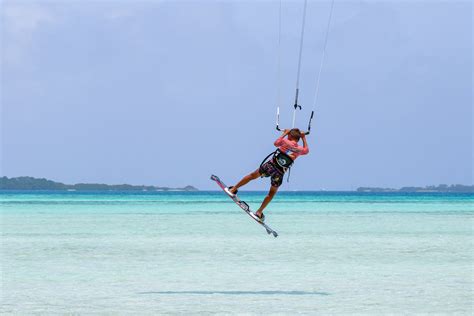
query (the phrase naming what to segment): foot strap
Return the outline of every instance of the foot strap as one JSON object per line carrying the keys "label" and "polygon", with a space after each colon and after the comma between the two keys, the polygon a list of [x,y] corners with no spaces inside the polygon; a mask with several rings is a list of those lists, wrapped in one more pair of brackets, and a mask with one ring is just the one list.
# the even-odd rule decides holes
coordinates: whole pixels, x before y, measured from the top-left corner
{"label": "foot strap", "polygon": [[[230,192],[230,188],[231,189],[235,186],[231,186],[227,188],[229,189]],[[233,192],[234,195],[237,195],[238,191],[237,189],[234,194]]]}

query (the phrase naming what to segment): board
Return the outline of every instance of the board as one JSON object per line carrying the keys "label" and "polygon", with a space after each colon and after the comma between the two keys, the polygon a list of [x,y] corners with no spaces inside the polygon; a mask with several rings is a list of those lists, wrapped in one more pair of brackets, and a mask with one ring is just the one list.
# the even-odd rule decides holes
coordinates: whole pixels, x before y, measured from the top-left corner
{"label": "board", "polygon": [[229,197],[243,210],[254,220],[259,224],[265,228],[267,233],[271,234],[275,237],[278,237],[278,233],[271,228],[263,222],[262,222],[254,215],[250,209],[249,205],[244,201],[240,200],[238,196],[237,195],[231,196],[224,190],[227,186],[216,176],[215,175],[211,175],[211,180],[215,181],[224,192]]}

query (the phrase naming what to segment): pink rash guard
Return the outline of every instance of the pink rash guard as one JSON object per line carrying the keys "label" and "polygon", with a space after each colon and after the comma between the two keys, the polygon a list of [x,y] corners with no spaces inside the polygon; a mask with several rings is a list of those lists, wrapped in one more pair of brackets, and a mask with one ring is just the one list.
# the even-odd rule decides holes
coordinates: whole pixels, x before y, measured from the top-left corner
{"label": "pink rash guard", "polygon": [[309,153],[309,149],[308,147],[304,148],[304,147],[298,145],[297,141],[292,141],[284,137],[279,137],[274,143],[275,146],[282,152],[288,155],[293,158],[294,161],[298,156],[303,155],[305,155]]}

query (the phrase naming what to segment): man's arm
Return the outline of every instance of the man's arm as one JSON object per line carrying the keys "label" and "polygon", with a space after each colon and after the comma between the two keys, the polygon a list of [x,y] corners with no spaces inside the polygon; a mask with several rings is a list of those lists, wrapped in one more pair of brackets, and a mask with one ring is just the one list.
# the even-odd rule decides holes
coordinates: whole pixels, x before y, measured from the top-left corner
{"label": "man's arm", "polygon": [[309,148],[307,143],[306,136],[304,133],[302,133],[301,138],[303,142],[303,150],[301,154],[304,155],[308,153],[309,153]]}
{"label": "man's arm", "polygon": [[285,129],[279,138],[283,138],[289,134],[291,130],[289,129]]}
{"label": "man's arm", "polygon": [[274,142],[274,146],[279,147],[281,145],[282,145],[283,138],[287,136],[288,135],[290,131],[289,129],[285,129],[279,138]]}

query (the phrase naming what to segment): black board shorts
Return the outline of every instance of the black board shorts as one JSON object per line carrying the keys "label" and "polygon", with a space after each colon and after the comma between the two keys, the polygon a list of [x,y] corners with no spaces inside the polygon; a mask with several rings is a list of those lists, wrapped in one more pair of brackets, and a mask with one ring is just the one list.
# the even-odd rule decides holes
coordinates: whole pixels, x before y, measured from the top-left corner
{"label": "black board shorts", "polygon": [[271,185],[274,187],[278,187],[282,184],[284,176],[284,171],[279,168],[272,159],[260,166],[259,170],[261,177],[271,177]]}

